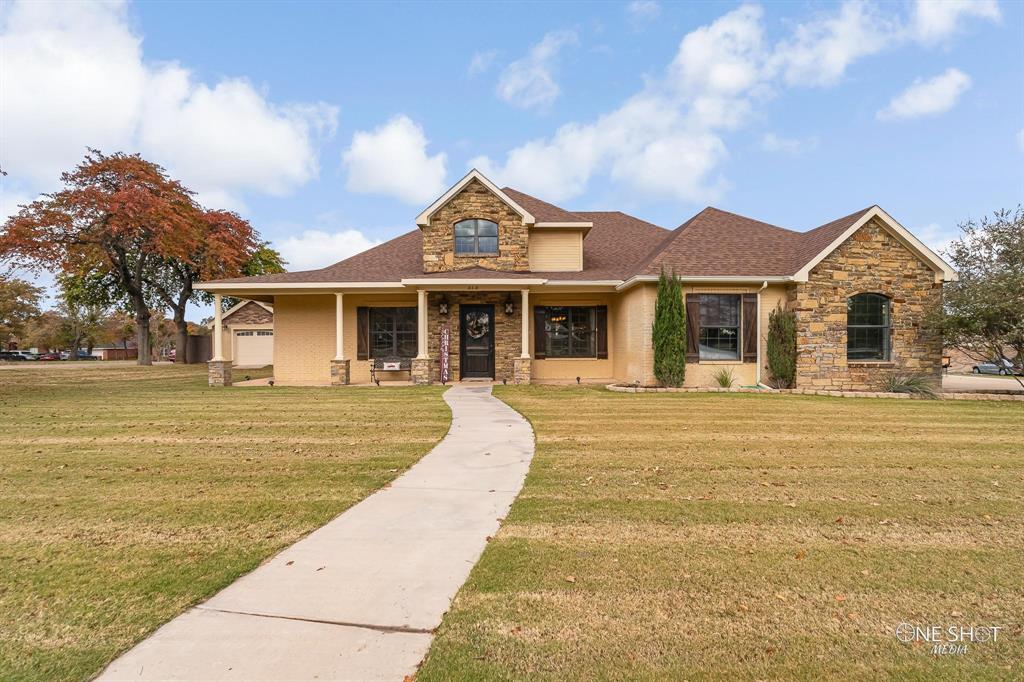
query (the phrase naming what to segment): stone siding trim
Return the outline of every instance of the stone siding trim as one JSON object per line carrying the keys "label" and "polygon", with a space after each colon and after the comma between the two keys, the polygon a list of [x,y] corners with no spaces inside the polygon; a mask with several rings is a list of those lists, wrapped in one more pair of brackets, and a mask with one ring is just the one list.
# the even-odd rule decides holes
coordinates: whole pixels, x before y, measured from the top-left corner
{"label": "stone siding trim", "polygon": [[[515,362],[522,355],[521,338],[522,309],[520,292],[429,292],[428,297],[428,354],[430,358],[430,381],[439,381],[440,329],[447,325],[450,333],[449,356],[450,382],[462,380],[460,372],[460,333],[461,305],[483,304],[494,306],[494,331],[495,381],[515,381]],[[440,315],[438,304],[442,296],[448,300],[448,316]],[[505,314],[505,303],[511,294],[515,310],[512,315]]]}
{"label": "stone siding trim", "polygon": [[[475,178],[442,207],[431,216],[429,225],[421,228],[423,244],[423,273],[447,272],[476,267],[498,271],[529,272],[529,228],[523,224],[523,218]],[[454,225],[461,220],[479,218],[494,221],[498,226],[498,254],[494,256],[455,256],[454,251]]]}
{"label": "stone siding trim", "polygon": [[[752,393],[772,395],[779,394],[821,396],[851,398],[880,398],[914,400],[929,400],[933,398],[916,394],[862,391],[849,391],[814,389],[775,389],[688,387],[675,388],[661,387],[633,386],[610,384],[605,389],[615,392],[632,393]],[[936,399],[943,400],[988,401],[1011,401],[1024,402],[1024,394],[998,393],[950,393],[938,393]]]}
{"label": "stone siding trim", "polygon": [[212,387],[232,386],[232,364],[230,360],[218,361],[208,361],[208,384]]}
{"label": "stone siding trim", "polygon": [[[936,283],[936,273],[890,233],[875,219],[864,225],[811,271],[808,282],[798,283],[789,290],[787,306],[796,313],[798,352],[796,382],[797,388],[866,391],[875,390],[889,375],[913,373],[925,375],[936,387],[940,386],[942,349],[941,338],[925,330],[923,323],[926,312],[941,301],[941,283]],[[873,362],[847,361],[847,298],[858,293],[880,293],[890,298],[891,349],[889,362]]]}
{"label": "stone siding trim", "polygon": [[343,360],[332,360],[330,369],[331,375],[331,383],[336,386],[347,385],[350,383],[350,360],[345,359]]}
{"label": "stone siding trim", "polygon": [[253,301],[249,301],[244,305],[230,315],[222,318],[222,325],[228,326],[233,325],[272,325],[273,321],[273,313],[267,310],[260,305]]}

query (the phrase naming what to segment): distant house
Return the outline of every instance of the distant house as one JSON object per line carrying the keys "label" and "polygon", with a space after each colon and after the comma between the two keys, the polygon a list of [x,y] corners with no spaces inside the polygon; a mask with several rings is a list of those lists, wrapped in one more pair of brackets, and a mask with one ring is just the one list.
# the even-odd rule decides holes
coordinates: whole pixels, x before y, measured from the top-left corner
{"label": "distant house", "polygon": [[274,358],[274,313],[272,304],[250,300],[243,300],[222,314],[222,343],[224,358],[237,367],[261,367],[273,364]]}
{"label": "distant house", "polygon": [[137,348],[132,347],[126,348],[119,346],[106,345],[102,346],[94,347],[92,351],[92,356],[102,360],[132,360],[137,359],[138,355]]}
{"label": "distant house", "polygon": [[659,272],[675,272],[683,280],[688,332],[687,386],[713,386],[716,371],[730,369],[741,386],[766,381],[766,339],[769,313],[779,306],[796,312],[799,355],[796,382],[799,387],[870,390],[892,373],[920,372],[940,381],[943,343],[922,325],[926,311],[940,300],[942,284],[957,277],[951,267],[878,206],[871,206],[802,233],[708,207],[671,231],[617,211],[570,211],[510,188],[499,188],[475,169],[417,216],[415,230],[323,269],[206,282],[197,288],[217,294],[249,298],[274,309],[274,328],[254,322],[240,325],[236,308],[221,319],[222,349],[210,366],[211,384],[230,382],[224,360],[242,361],[241,330],[266,329],[275,339],[245,354],[272,353],[277,383],[367,383],[372,366],[421,384],[471,378],[489,378],[518,383],[553,380],[654,382],[652,331]]}

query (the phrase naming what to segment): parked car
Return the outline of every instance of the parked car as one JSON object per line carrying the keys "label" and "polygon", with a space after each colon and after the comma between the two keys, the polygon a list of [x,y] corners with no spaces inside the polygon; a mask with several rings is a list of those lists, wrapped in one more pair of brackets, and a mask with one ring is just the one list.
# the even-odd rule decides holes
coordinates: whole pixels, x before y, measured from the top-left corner
{"label": "parked car", "polygon": [[38,359],[41,361],[57,361],[61,359],[60,353],[52,352],[48,352],[39,355]]}
{"label": "parked car", "polygon": [[33,361],[38,359],[38,354],[32,352],[27,350],[13,350],[7,352],[19,355],[25,360],[31,360]]}
{"label": "parked car", "polygon": [[984,362],[973,366],[972,373],[977,374],[996,374],[1003,375],[1022,374],[1022,368],[1005,358],[995,359],[988,362]]}
{"label": "parked car", "polygon": [[25,357],[13,351],[0,351],[0,360],[7,361],[24,361],[27,359]]}

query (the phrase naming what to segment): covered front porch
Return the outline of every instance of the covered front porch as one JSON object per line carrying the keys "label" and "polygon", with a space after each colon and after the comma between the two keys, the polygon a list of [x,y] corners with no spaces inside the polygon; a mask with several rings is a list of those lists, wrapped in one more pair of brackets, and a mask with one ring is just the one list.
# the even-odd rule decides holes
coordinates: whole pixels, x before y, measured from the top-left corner
{"label": "covered front porch", "polygon": [[[377,382],[427,384],[477,379],[520,384],[538,381],[604,380],[612,378],[610,315],[613,295],[609,292],[553,292],[538,290],[542,282],[520,281],[471,284],[449,282],[405,283],[401,286],[371,290],[351,288],[327,292],[275,290],[261,295],[275,305],[274,377],[276,385],[357,385]],[[210,363],[210,385],[231,385],[230,366],[216,340],[220,338],[221,316],[215,313],[214,356]],[[218,293],[215,311],[221,308]]]}

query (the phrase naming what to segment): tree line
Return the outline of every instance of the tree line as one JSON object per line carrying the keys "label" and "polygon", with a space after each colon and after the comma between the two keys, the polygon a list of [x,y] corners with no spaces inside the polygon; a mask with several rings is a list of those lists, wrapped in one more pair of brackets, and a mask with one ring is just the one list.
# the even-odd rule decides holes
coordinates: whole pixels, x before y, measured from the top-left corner
{"label": "tree line", "polygon": [[117,310],[131,315],[140,364],[151,364],[155,321],[167,310],[174,328],[177,361],[186,362],[188,323],[185,317],[188,303],[208,303],[212,297],[193,288],[198,281],[284,271],[284,261],[247,221],[232,211],[203,208],[196,199],[195,193],[170,176],[162,167],[135,154],[118,153],[107,155],[91,148],[81,164],[61,176],[62,188],[21,207],[0,229],[0,260],[13,268],[57,274],[65,323],[75,318],[71,311]]}

